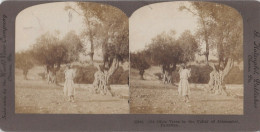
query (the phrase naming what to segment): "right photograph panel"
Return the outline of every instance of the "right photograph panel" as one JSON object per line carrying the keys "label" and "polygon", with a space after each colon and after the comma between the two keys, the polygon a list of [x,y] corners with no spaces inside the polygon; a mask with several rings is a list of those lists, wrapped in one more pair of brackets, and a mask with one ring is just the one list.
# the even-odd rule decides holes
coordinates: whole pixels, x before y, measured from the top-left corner
{"label": "right photograph panel", "polygon": [[166,2],[153,4],[142,7],[133,13],[129,20],[129,28],[130,60],[131,65],[130,74],[130,114],[203,114],[226,115],[243,115],[244,111],[243,106],[244,98],[243,75],[243,20],[240,14],[233,8],[222,4],[207,2],[186,2]]}

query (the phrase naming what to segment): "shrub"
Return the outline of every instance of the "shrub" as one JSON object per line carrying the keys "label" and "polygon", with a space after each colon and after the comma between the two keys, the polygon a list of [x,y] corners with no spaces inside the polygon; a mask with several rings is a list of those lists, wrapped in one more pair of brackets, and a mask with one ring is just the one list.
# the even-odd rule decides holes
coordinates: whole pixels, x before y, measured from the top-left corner
{"label": "shrub", "polygon": [[160,80],[164,79],[162,78],[163,74],[161,73],[154,73],[155,76]]}
{"label": "shrub", "polygon": [[[192,69],[191,72],[191,77],[189,78],[189,82],[192,83],[208,83],[209,79],[209,75],[212,70],[213,69],[209,66],[202,66],[192,65],[188,67]],[[173,80],[171,81],[175,82],[179,82],[179,80],[180,82],[179,75],[178,71],[175,70],[172,74]]]}
{"label": "shrub", "polygon": [[119,67],[111,77],[109,80],[110,84],[126,84],[128,83],[129,71],[130,70],[123,71],[125,70],[121,67]]}
{"label": "shrub", "polygon": [[226,77],[224,81],[224,83],[229,84],[243,84],[243,70],[240,70],[239,67],[235,66],[237,67],[233,67],[229,73]]}
{"label": "shrub", "polygon": [[[208,83],[210,78],[209,74],[211,73],[213,69],[209,66],[204,66],[190,65],[192,66],[188,66],[192,69],[191,72],[191,77],[189,78],[189,82],[192,83],[197,83],[206,84]],[[243,84],[243,71],[241,70],[236,66],[235,67],[234,66],[226,77],[225,76],[224,82],[227,84]],[[176,71],[175,70],[172,74],[173,80],[171,81],[175,82],[179,82],[179,73]]]}
{"label": "shrub", "polygon": [[[97,70],[97,68],[96,67],[91,65],[87,66],[81,66],[75,65],[71,67],[75,69],[76,69],[76,76],[74,80],[75,83],[84,84],[92,84],[94,80],[94,75]],[[124,71],[122,67],[119,67],[117,71],[111,76],[110,80],[109,80],[111,84],[127,84],[128,80],[128,77],[129,71]],[[64,73],[65,67],[66,66],[62,67],[61,68],[57,73],[57,81],[60,82],[64,82],[65,80],[65,75]]]}

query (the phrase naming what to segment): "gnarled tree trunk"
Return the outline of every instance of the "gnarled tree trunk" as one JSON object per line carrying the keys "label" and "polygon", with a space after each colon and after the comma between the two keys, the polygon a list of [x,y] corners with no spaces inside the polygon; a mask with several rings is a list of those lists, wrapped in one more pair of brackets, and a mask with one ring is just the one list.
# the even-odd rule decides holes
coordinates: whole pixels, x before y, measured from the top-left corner
{"label": "gnarled tree trunk", "polygon": [[162,76],[163,74],[162,80],[164,84],[168,84],[172,83],[172,75],[173,69],[174,71],[176,67],[174,65],[172,66],[163,66],[162,69]]}
{"label": "gnarled tree trunk", "polygon": [[210,79],[209,83],[210,91],[213,93],[217,94],[228,95],[228,93],[226,91],[226,87],[224,83],[224,80],[225,78],[228,74],[232,68],[234,63],[233,59],[229,58],[227,62],[223,71],[221,70],[217,71],[213,71],[210,75]]}
{"label": "gnarled tree trunk", "polygon": [[51,83],[58,85],[56,74],[56,73],[60,68],[60,64],[56,65],[58,66],[50,65],[48,65],[46,71],[47,69],[47,80],[48,84]]}
{"label": "gnarled tree trunk", "polygon": [[28,75],[28,69],[23,69],[23,73],[25,81],[26,80],[28,80],[27,73]]}
{"label": "gnarled tree trunk", "polygon": [[144,77],[143,77],[145,70],[141,70],[139,71],[140,77],[141,78],[139,79],[144,80]]}
{"label": "gnarled tree trunk", "polygon": [[163,74],[163,82],[164,84],[168,84],[172,83],[172,73],[173,72],[169,71],[166,70]]}
{"label": "gnarled tree trunk", "polygon": [[89,53],[90,59],[90,63],[93,64],[94,52],[94,46],[93,37],[92,30],[90,30],[90,38],[91,48],[91,52]]}
{"label": "gnarled tree trunk", "polygon": [[[96,93],[100,93],[104,95],[109,94],[112,96],[114,96],[114,94],[111,90],[109,79],[118,68],[119,66],[119,62],[117,58],[114,58],[112,63],[109,69],[108,70],[104,70],[104,72],[101,72],[100,76],[95,76],[94,82],[93,85],[95,89]],[[97,72],[99,72],[98,70]]]}

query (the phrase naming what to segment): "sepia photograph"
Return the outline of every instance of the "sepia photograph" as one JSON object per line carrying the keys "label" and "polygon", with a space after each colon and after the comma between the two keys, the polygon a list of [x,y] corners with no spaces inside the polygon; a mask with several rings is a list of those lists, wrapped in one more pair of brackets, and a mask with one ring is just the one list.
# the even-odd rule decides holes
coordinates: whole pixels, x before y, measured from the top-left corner
{"label": "sepia photograph", "polygon": [[164,2],[152,4],[140,8],[133,13],[129,19],[130,75],[130,114],[199,114],[204,115],[208,114],[213,115],[244,115],[244,108],[243,65],[243,18],[237,10],[226,5],[210,2]]}
{"label": "sepia photograph", "polygon": [[256,1],[217,0],[213,1],[202,0],[182,1],[173,0],[167,1],[152,0],[140,1],[113,0],[101,1],[78,0],[66,1],[11,1],[7,0],[0,3],[0,15],[1,19],[0,40],[0,131],[157,131],[255,131],[259,130],[260,71],[259,59],[260,55],[260,2]]}
{"label": "sepia photograph", "polygon": [[128,102],[129,96],[129,88],[128,84],[129,78],[129,32],[128,17],[119,9],[109,5],[90,2],[56,2],[37,5],[29,7],[23,10],[17,15],[15,25],[15,113],[18,114],[105,114],[125,114],[129,113],[129,106]]}
{"label": "sepia photograph", "polygon": [[167,1],[152,0],[140,1],[111,0],[103,1],[76,0],[68,1],[11,1],[7,0],[0,3],[0,15],[1,19],[0,40],[0,131],[120,131],[255,131],[259,130],[260,71],[259,59],[260,55],[260,2],[256,1],[217,0],[213,1],[202,0],[182,1],[173,0]]}

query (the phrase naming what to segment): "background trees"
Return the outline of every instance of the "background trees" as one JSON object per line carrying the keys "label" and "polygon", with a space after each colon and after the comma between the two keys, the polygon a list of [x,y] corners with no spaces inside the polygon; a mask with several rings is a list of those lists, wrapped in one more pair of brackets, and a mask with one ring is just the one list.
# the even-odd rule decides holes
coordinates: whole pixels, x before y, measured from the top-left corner
{"label": "background trees", "polygon": [[119,67],[120,62],[128,61],[129,55],[129,40],[128,17],[119,9],[112,6],[96,3],[81,2],[77,2],[77,8],[81,10],[74,9],[76,7],[68,6],[64,9],[68,11],[73,11],[82,16],[86,27],[86,30],[82,32],[82,36],[90,42],[91,50],[92,51],[88,54],[90,57],[93,65],[93,58],[95,53],[98,49],[102,49],[102,53],[103,63],[101,67],[104,77],[95,78],[94,82],[105,82],[101,84],[103,85],[97,88],[101,88],[106,95],[106,91],[110,90],[110,83],[111,77],[116,71]]}
{"label": "background trees", "polygon": [[84,30],[79,36],[73,31],[71,31],[61,38],[59,32],[53,33],[48,32],[38,37],[36,41],[32,46],[32,51],[31,55],[34,59],[36,64],[42,65],[46,67],[47,73],[53,73],[56,77],[56,72],[60,70],[61,65],[77,61],[80,59],[80,53],[86,53],[86,50],[84,46],[82,41],[85,40],[90,43],[90,53],[86,54],[90,56],[92,64],[93,64],[94,55],[102,51],[101,55],[103,59],[103,63],[101,64],[102,70],[106,72],[107,82],[108,87],[109,85],[109,79],[115,71],[119,68],[119,64],[129,60],[129,51],[128,18],[122,11],[114,7],[107,5],[97,3],[81,2],[77,2],[75,7],[67,6],[65,10],[69,11],[71,16],[71,11],[75,12],[82,16],[84,23]]}
{"label": "background trees", "polygon": [[195,16],[197,16],[198,20],[199,29],[196,34],[196,36],[202,39],[205,44],[205,51],[201,54],[205,55],[206,64],[209,60],[209,51],[210,53],[209,47],[211,43],[211,35],[213,34],[212,32],[214,29],[213,20],[208,16],[212,13],[209,11],[208,10],[213,8],[211,7],[215,5],[211,3],[201,2],[191,2],[191,3],[190,7],[184,6],[180,6],[179,10],[185,10],[191,13]]}
{"label": "background trees", "polygon": [[52,74],[56,75],[56,73],[60,68],[61,64],[65,64],[78,60],[79,56],[79,54],[82,50],[82,45],[81,41],[77,35],[72,31],[71,30],[61,41],[58,37],[58,34],[54,34],[46,33],[41,36],[37,39],[35,44],[34,44],[32,49],[34,58],[37,62],[38,64],[46,66],[47,73],[51,72]]}
{"label": "background trees", "polygon": [[185,30],[187,31],[184,31],[178,39],[177,42],[178,40],[178,44],[180,47],[182,52],[181,59],[180,57],[181,62],[185,63],[193,61],[196,59],[195,56],[199,51],[199,46],[197,41],[194,36],[193,36],[189,30]]}
{"label": "background trees", "polygon": [[91,3],[77,2],[77,7],[79,7],[75,9],[75,8],[71,6],[67,6],[66,5],[65,10],[70,11],[76,12],[79,15],[83,16],[84,20],[84,25],[85,23],[86,27],[84,27],[84,31],[83,31],[81,36],[83,37],[90,42],[90,52],[86,54],[90,56],[90,60],[93,65],[93,59],[95,52],[94,54],[94,49],[98,44],[98,39],[99,39],[96,35],[98,34],[98,30],[96,30],[99,25],[100,27],[100,23],[101,24],[97,16],[97,15],[99,12],[100,4],[95,3]]}
{"label": "background trees", "polygon": [[155,37],[152,41],[150,45],[148,45],[148,50],[147,48],[148,53],[151,57],[151,62],[156,65],[161,65],[163,74],[169,75],[171,76],[173,71],[176,69],[176,65],[178,64],[185,63],[192,61],[195,59],[195,53],[197,52],[198,46],[192,34],[188,31],[186,31],[177,39],[174,38],[173,34],[169,34],[163,33]]}
{"label": "background trees", "polygon": [[[216,65],[222,79],[218,81],[222,83],[220,83],[218,93],[224,93],[221,91],[225,91],[223,85],[223,81],[233,66],[234,61],[239,62],[242,60],[243,51],[242,49],[243,33],[242,20],[243,20],[238,12],[232,8],[221,4],[215,4],[207,2],[191,2],[191,7],[187,7],[183,6],[179,9],[185,9],[194,14],[198,16],[198,22],[200,26],[197,34],[204,34],[204,39],[206,43],[206,50],[212,51],[216,50],[216,56],[218,59],[218,63],[214,65]],[[209,43],[209,37],[211,42]]]}
{"label": "background trees", "polygon": [[181,52],[181,48],[176,39],[172,36],[166,33],[162,33],[153,38],[151,44],[150,43],[147,47],[147,51],[150,57],[150,61],[153,65],[157,65],[161,66],[163,75],[164,74],[171,74],[172,71],[176,69],[176,64],[182,63],[181,57],[182,53]]}
{"label": "background trees", "polygon": [[[164,74],[164,76],[172,76],[172,72],[176,69],[176,65],[189,62],[195,60],[195,55],[198,51],[198,44],[194,37],[190,32],[191,31],[185,31],[177,40],[175,37],[175,31],[171,31],[170,33],[166,33],[164,32],[158,35],[152,39],[151,43],[147,46],[145,50],[142,51],[135,54],[131,54],[131,67],[132,67],[139,70],[140,72],[146,68],[149,68],[148,64],[149,65],[157,65],[161,66],[162,70],[162,74]],[[144,68],[144,66],[148,66],[146,67]]]}
{"label": "background trees", "polygon": [[74,11],[83,16],[87,31],[83,32],[84,36],[88,38],[90,42],[91,46],[91,53],[89,54],[93,62],[93,56],[95,51],[94,47],[102,49],[103,65],[103,70],[107,72],[107,86],[109,86],[109,79],[112,75],[118,68],[120,62],[128,61],[129,55],[129,40],[128,17],[120,10],[114,7],[107,5],[97,3],[79,2],[78,1],[77,6],[81,11],[79,12],[74,8],[70,6],[64,8],[69,11]]}
{"label": "background trees", "polygon": [[150,64],[147,62],[146,57],[144,52],[139,52],[137,53],[132,53],[130,54],[131,62],[131,68],[138,69],[139,71],[140,77],[143,81],[144,79],[143,75],[144,75],[146,69],[150,68]]}
{"label": "background trees", "polygon": [[83,44],[80,38],[75,32],[76,31],[71,31],[69,32],[64,36],[62,40],[60,40],[62,44],[63,46],[64,44],[67,54],[66,52],[65,61],[63,62],[67,63],[74,62],[74,61],[78,61],[79,59],[79,54],[83,52],[84,52],[83,45]]}
{"label": "background trees", "polygon": [[114,61],[123,61],[128,58],[128,46],[129,48],[128,39],[128,17],[120,10],[114,7],[107,5],[96,3],[81,2],[77,2],[77,6],[80,10],[80,11],[70,6],[66,6],[65,10],[73,11],[84,17],[84,22],[86,26],[86,30],[82,32],[83,37],[84,37],[90,41],[91,48],[91,52],[89,54],[92,61],[93,61],[93,57],[96,48],[101,48],[103,56],[104,62],[104,66],[109,69],[112,65],[112,63],[114,58],[118,58]]}
{"label": "background trees", "polygon": [[32,54],[31,55],[32,51],[28,50],[26,51],[19,52],[15,54],[15,67],[22,70],[23,71],[24,79],[28,80],[26,79],[28,79],[27,76],[28,73],[31,68],[33,68],[34,64]]}

